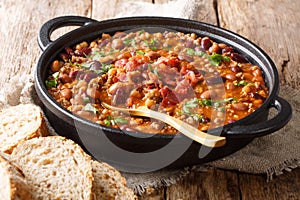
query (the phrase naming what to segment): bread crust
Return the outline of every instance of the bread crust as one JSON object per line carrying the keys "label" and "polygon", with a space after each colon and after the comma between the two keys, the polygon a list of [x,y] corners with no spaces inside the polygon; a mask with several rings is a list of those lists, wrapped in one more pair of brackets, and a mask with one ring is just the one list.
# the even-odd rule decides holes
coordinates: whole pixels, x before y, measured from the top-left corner
{"label": "bread crust", "polygon": [[73,141],[60,136],[50,136],[44,137],[34,138],[20,143],[13,151],[11,155],[12,160],[23,172],[31,189],[34,199],[76,199],[89,200],[93,199],[92,190],[92,183],[93,179],[92,172],[91,157],[84,152],[80,146]]}
{"label": "bread crust", "polygon": [[[11,163],[0,153],[0,174],[3,174],[0,176],[0,199],[3,200],[11,200],[32,199],[32,197],[31,193],[24,176],[21,172],[21,170],[19,169]],[[8,185],[1,185],[6,183]]]}
{"label": "bread crust", "polygon": [[106,163],[96,161],[92,161],[93,174],[94,178],[93,185],[93,192],[97,200],[133,200],[137,199],[137,196],[135,196],[133,190],[131,189],[126,186],[126,180],[121,174],[121,173],[111,166]]}
{"label": "bread crust", "polygon": [[37,106],[33,104],[18,104],[20,105],[10,107],[5,109],[0,112],[0,151],[6,153],[11,154],[14,148],[21,142],[37,137],[47,136],[49,134],[41,109]]}

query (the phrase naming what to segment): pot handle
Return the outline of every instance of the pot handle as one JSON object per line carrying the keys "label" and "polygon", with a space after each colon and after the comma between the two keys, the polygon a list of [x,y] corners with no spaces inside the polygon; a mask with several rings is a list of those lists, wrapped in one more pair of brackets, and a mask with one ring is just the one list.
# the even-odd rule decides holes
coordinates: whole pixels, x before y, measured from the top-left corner
{"label": "pot handle", "polygon": [[247,138],[251,137],[253,138],[263,136],[276,131],[280,129],[288,123],[292,116],[292,110],[291,106],[287,101],[282,98],[277,96],[274,101],[270,106],[270,108],[273,107],[278,111],[277,115],[270,119],[256,124],[250,125],[240,125],[234,126],[226,130],[227,136],[237,138]]}
{"label": "pot handle", "polygon": [[87,17],[79,16],[63,16],[61,17],[54,18],[50,20],[43,24],[39,32],[38,37],[38,43],[40,48],[44,51],[47,47],[49,45],[53,42],[50,38],[50,37],[53,32],[54,31],[59,28],[69,26],[82,26],[86,25],[90,23],[99,22],[95,20]]}

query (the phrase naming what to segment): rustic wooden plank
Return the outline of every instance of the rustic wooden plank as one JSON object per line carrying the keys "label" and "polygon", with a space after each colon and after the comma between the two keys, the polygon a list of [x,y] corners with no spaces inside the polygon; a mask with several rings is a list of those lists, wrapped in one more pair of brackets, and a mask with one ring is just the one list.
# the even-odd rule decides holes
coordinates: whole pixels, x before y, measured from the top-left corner
{"label": "rustic wooden plank", "polygon": [[45,1],[35,1],[34,3],[30,0],[11,0],[9,1],[0,1],[0,19],[1,17],[0,25],[0,41],[1,45],[0,52],[1,57],[0,62],[0,68],[1,74],[0,79],[0,83],[8,82],[11,77],[20,75],[24,73],[29,74],[34,68],[41,51],[40,50],[37,43],[37,35],[39,29],[44,22],[54,17],[64,15],[79,15],[90,16],[91,6],[90,1],[73,0],[71,7],[68,1],[51,0]]}
{"label": "rustic wooden plank", "polygon": [[279,0],[275,3],[271,0],[246,0],[248,1],[233,0],[229,1],[225,0],[218,0],[218,6],[220,25],[225,28],[229,29],[246,37],[258,45],[268,53],[277,66],[281,77],[281,81],[295,87],[300,87],[300,79],[298,78],[300,75],[300,53],[299,49],[300,43],[299,37],[300,25],[300,14],[299,10],[300,6],[300,1],[288,0]]}
{"label": "rustic wooden plank", "polygon": [[118,14],[122,9],[122,5],[124,5],[124,3],[137,2],[145,2],[152,3],[152,0],[134,0],[129,1],[119,0],[103,0],[99,1],[93,1],[93,3],[92,8],[93,6],[92,18],[99,20],[103,20],[113,18],[118,15]]}
{"label": "rustic wooden plank", "polygon": [[300,185],[300,169],[295,169],[293,172],[284,174],[274,178],[271,182],[266,182],[266,177],[262,176],[258,176],[247,174],[239,174],[239,180],[242,199],[262,199],[266,200],[270,199],[270,200],[274,199],[283,200],[295,200],[300,199],[299,191]]}
{"label": "rustic wooden plank", "polygon": [[237,174],[233,172],[220,170],[215,170],[211,169],[206,172],[193,172],[183,179],[182,181],[175,185],[168,187],[166,191],[166,199],[169,200],[177,199],[192,200],[199,199],[204,200],[209,199],[209,200],[232,199],[239,199],[238,178]]}

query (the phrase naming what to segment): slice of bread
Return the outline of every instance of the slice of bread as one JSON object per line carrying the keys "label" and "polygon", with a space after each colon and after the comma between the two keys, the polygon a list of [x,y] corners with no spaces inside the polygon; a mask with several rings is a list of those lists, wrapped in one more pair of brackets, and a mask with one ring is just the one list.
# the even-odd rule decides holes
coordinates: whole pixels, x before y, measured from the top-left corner
{"label": "slice of bread", "polygon": [[50,136],[44,137],[35,138],[19,143],[13,151],[11,155],[11,161],[23,171],[28,184],[32,191],[33,199],[65,199],[88,200],[93,199],[92,188],[92,183],[93,179],[92,174],[92,162],[91,157],[86,154],[79,145],[70,140],[60,136]]}
{"label": "slice of bread", "polygon": [[13,149],[17,146],[17,144],[21,142],[35,137],[44,136],[48,135],[47,129],[40,107],[32,104],[18,104],[20,105],[10,107],[2,110],[0,113],[0,151],[7,153],[11,153]]}
{"label": "slice of bread", "polygon": [[3,200],[28,200],[32,199],[31,193],[24,176],[18,168],[10,163],[4,156],[0,151],[0,199]]}
{"label": "slice of bread", "polygon": [[97,161],[92,161],[93,174],[94,178],[93,187],[92,189],[94,194],[95,194],[96,200],[136,200],[138,196],[135,196],[133,190],[132,190],[126,186],[126,181],[124,177],[120,174],[121,173],[111,166],[105,163],[101,163]]}

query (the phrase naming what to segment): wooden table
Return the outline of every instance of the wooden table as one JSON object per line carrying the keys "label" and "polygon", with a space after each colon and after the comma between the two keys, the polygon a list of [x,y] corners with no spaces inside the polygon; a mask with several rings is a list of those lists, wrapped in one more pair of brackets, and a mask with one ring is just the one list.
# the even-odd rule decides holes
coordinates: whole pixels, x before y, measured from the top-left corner
{"label": "wooden table", "polygon": [[[216,0],[212,1],[198,0],[203,5],[196,19],[220,26],[238,33],[246,37],[258,45],[268,53],[277,65],[282,84],[287,84],[296,88],[300,88],[300,40],[299,36],[300,28],[300,1],[290,0],[275,0]],[[74,0],[70,1],[58,0],[0,0],[0,45],[0,84],[7,82],[14,76],[18,76],[24,73],[30,73],[34,68],[40,53],[37,43],[37,34],[40,27],[43,23],[51,18],[63,15],[81,15],[90,17],[100,20],[113,17],[119,8],[121,0]],[[140,199],[219,199],[300,199],[300,168],[275,178],[272,182],[266,182],[266,178],[262,175],[253,175],[231,171],[212,169],[205,173],[192,173],[177,184],[143,195]],[[143,0],[157,4],[166,2],[169,0]]]}

